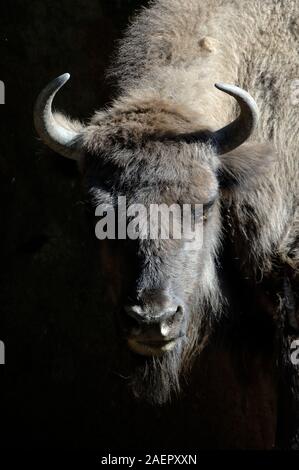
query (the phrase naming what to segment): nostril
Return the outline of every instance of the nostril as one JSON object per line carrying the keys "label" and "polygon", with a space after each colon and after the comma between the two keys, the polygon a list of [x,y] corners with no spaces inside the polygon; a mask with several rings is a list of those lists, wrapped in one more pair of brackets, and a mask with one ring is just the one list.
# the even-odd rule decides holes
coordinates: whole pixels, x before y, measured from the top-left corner
{"label": "nostril", "polygon": [[181,321],[183,317],[183,311],[182,307],[178,306],[177,308],[167,312],[166,313],[163,318],[163,323],[169,327]]}
{"label": "nostril", "polygon": [[126,306],[125,305],[124,310],[128,316],[132,319],[133,319],[139,323],[142,319],[143,315],[142,314],[142,309],[140,306],[136,305],[137,306]]}
{"label": "nostril", "polygon": [[139,334],[141,331],[142,325],[142,321],[135,313],[130,310],[126,308],[123,308],[120,313],[121,313],[120,317],[121,323],[124,329],[128,332],[132,332],[135,334]]}
{"label": "nostril", "polygon": [[181,312],[182,314],[182,307],[178,306],[171,309],[168,309],[165,313],[165,317],[168,318],[172,318],[178,316]]}
{"label": "nostril", "polygon": [[182,306],[178,306],[175,313],[175,316],[181,318],[183,317],[184,311]]}

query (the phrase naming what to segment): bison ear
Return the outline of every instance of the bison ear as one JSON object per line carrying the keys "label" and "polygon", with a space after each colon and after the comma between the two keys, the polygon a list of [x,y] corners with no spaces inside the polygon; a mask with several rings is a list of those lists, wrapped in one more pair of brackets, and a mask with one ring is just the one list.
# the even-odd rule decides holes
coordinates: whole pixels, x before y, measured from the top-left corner
{"label": "bison ear", "polygon": [[234,150],[225,154],[220,157],[219,177],[220,185],[223,190],[236,190],[239,188],[247,191],[253,189],[257,186],[261,176],[266,175],[269,171],[269,167],[277,160],[276,153],[271,144],[266,143],[246,142]]}

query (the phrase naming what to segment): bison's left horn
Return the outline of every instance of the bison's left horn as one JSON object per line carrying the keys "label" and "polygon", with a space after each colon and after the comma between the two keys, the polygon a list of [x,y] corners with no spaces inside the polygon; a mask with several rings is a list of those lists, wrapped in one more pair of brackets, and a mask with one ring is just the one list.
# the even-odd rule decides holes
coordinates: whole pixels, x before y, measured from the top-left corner
{"label": "bison's left horn", "polygon": [[224,154],[235,149],[247,140],[254,131],[256,129],[259,117],[259,113],[257,105],[255,101],[248,92],[236,86],[222,83],[216,83],[214,87],[230,95],[236,99],[240,107],[240,115],[236,120],[217,131],[213,132],[213,140],[218,150],[218,154]]}
{"label": "bison's left horn", "polygon": [[52,81],[42,90],[37,99],[34,111],[34,121],[37,132],[43,141],[52,149],[56,152],[68,158],[78,160],[79,156],[78,145],[79,133],[59,123],[53,114],[52,109],[52,104],[54,97],[59,89],[69,80],[70,76],[67,72]]}

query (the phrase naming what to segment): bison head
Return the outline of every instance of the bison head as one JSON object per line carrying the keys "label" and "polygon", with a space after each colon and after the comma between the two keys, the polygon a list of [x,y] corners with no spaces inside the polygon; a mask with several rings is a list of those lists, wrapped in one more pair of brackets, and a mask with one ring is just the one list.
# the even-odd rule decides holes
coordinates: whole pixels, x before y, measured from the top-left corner
{"label": "bison head", "polygon": [[[173,205],[181,209],[187,204],[190,208],[201,207],[202,211],[195,215],[201,224],[203,236],[191,244],[188,237],[174,238],[124,237],[116,230],[116,236],[99,242],[98,253],[102,268],[106,275],[111,303],[115,311],[121,337],[130,357],[130,383],[135,395],[160,403],[166,401],[172,390],[178,390],[180,373],[190,364],[190,359],[197,347],[201,345],[207,328],[221,311],[221,297],[218,287],[215,260],[220,238],[221,219],[220,214],[221,191],[238,182],[249,180],[264,163],[261,154],[262,148],[245,142],[256,127],[258,116],[256,104],[247,92],[235,86],[219,84],[215,87],[236,98],[241,110],[238,118],[225,127],[214,131],[199,123],[196,116],[190,111],[160,100],[126,98],[118,101],[108,110],[96,113],[87,126],[52,113],[52,101],[57,91],[68,79],[69,75],[65,74],[51,82],[40,94],[35,107],[35,124],[39,134],[46,144],[63,156],[77,160],[83,175],[85,187],[92,205],[99,207],[113,208],[116,228],[124,208],[119,203],[125,198],[126,209],[136,203],[146,209],[139,221],[141,225],[147,223],[151,206],[163,204],[162,221],[169,215],[166,209]],[[177,212],[172,218],[172,229],[182,221]]]}

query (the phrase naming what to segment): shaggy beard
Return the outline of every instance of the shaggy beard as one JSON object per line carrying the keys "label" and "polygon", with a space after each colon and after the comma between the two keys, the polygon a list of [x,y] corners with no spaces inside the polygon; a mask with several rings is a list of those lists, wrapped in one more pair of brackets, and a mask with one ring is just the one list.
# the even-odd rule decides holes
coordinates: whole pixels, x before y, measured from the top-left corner
{"label": "shaggy beard", "polygon": [[129,387],[135,398],[147,401],[148,403],[160,405],[170,400],[172,395],[177,395],[180,390],[180,375],[182,367],[182,344],[178,344],[173,350],[159,357],[147,357],[135,358],[137,363],[134,368],[134,372],[131,374],[130,379]]}
{"label": "shaggy beard", "polygon": [[129,388],[131,392],[136,399],[145,401],[151,404],[160,405],[170,401],[178,396],[180,391],[182,379],[190,372],[193,361],[200,349],[198,345],[203,337],[203,331],[199,324],[199,316],[197,310],[196,320],[191,321],[186,337],[182,338],[178,343],[173,350],[166,353],[161,356],[145,357],[131,354],[131,373],[129,379]]}

